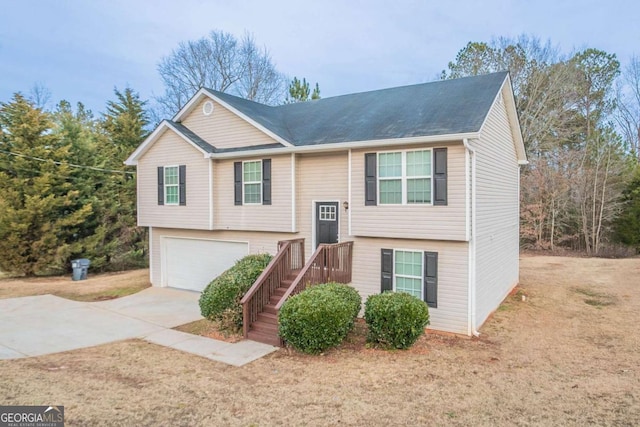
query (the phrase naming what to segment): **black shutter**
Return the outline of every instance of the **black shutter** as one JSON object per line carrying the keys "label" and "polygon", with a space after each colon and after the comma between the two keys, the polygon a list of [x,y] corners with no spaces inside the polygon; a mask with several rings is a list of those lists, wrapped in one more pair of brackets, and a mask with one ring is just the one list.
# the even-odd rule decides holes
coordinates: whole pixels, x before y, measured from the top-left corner
{"label": "black shutter", "polygon": [[164,205],[164,168],[161,166],[157,168],[157,178],[158,186],[157,190],[158,196],[157,194],[158,200],[158,205]]}
{"label": "black shutter", "polygon": [[447,205],[447,148],[436,148],[433,150],[434,156],[434,190],[433,205]]}
{"label": "black shutter", "polygon": [[365,205],[369,206],[373,206],[377,205],[377,153],[365,153]]}
{"label": "black shutter", "polygon": [[271,159],[263,159],[262,162],[262,201],[263,205],[271,205]]}
{"label": "black shutter", "polygon": [[424,255],[424,299],[429,307],[437,308],[437,293],[438,271],[438,252],[425,252]]}
{"label": "black shutter", "polygon": [[234,195],[235,205],[242,205],[243,198],[242,183],[242,162],[234,162]]}
{"label": "black shutter", "polygon": [[186,206],[186,165],[180,165],[179,168],[179,205],[182,206]]}
{"label": "black shutter", "polygon": [[393,290],[393,249],[381,249],[381,292],[389,291]]}

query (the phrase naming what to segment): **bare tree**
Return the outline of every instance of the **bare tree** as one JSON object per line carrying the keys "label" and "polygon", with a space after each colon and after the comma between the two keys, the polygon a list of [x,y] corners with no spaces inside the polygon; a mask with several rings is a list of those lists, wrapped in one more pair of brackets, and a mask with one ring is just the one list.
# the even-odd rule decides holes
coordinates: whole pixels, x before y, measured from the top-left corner
{"label": "bare tree", "polygon": [[37,108],[44,110],[48,110],[50,106],[51,97],[52,95],[50,89],[40,82],[36,82],[30,90],[28,98],[34,105]]}
{"label": "bare tree", "polygon": [[620,130],[629,150],[633,153],[638,162],[640,162],[640,57],[633,56],[630,62],[623,70],[617,90],[617,94],[618,108],[616,116],[616,120]]}
{"label": "bare tree", "polygon": [[188,100],[201,88],[205,87],[223,92],[228,92],[252,100],[269,104],[279,102],[284,96],[285,80],[282,74],[277,71],[267,49],[257,47],[253,36],[246,33],[240,42],[231,34],[221,31],[212,31],[209,36],[193,41],[182,42],[167,56],[163,57],[158,65],[158,71],[165,87],[164,95],[155,98],[166,116],[173,114],[185,105]]}

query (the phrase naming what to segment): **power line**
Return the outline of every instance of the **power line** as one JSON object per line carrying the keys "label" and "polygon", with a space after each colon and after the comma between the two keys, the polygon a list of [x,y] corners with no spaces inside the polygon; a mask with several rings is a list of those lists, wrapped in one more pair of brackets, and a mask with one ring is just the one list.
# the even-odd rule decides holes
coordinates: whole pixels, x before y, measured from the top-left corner
{"label": "power line", "polygon": [[0,152],[8,155],[44,162],[50,162],[56,165],[61,166],[67,166],[75,168],[92,170],[96,171],[121,174],[135,175],[135,172],[109,169],[100,168],[92,166],[74,164],[65,162],[56,161],[49,159],[45,159],[31,156],[19,153],[12,152],[5,150],[0,149]]}

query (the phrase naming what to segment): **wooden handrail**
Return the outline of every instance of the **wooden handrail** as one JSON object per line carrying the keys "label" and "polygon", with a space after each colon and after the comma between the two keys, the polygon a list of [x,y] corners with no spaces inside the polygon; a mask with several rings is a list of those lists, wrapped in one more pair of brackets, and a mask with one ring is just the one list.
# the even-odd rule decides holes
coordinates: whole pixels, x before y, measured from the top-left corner
{"label": "wooden handrail", "polygon": [[289,297],[298,293],[311,286],[332,281],[340,283],[350,283],[352,279],[352,255],[353,241],[334,244],[320,244],[309,260],[305,265],[279,301],[275,308],[278,311]]}
{"label": "wooden handrail", "polygon": [[256,321],[259,313],[263,312],[265,305],[269,303],[270,298],[274,295],[275,290],[280,286],[282,280],[292,273],[292,271],[301,269],[304,263],[304,238],[278,242],[278,252],[251,287],[246,293],[241,300],[243,308],[243,333],[245,338],[247,338],[251,324]]}

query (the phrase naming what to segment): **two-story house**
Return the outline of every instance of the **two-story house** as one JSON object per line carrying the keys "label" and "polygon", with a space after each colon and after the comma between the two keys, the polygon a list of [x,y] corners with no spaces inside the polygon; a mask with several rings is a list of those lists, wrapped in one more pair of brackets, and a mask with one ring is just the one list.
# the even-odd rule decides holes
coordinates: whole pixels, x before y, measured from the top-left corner
{"label": "two-story house", "polygon": [[278,106],[267,106],[203,87],[171,120],[164,120],[125,162],[137,166],[138,198],[138,224],[149,228],[150,250],[150,280],[154,286],[167,286],[201,291],[211,280],[247,253],[275,252],[279,241],[304,238],[304,252],[311,255],[319,244],[353,241],[351,284],[364,298],[387,289],[412,293],[430,305],[431,328],[471,336],[518,282],[519,250],[519,165],[527,162],[508,72],[500,73],[372,91]]}

